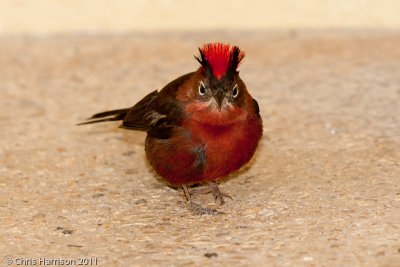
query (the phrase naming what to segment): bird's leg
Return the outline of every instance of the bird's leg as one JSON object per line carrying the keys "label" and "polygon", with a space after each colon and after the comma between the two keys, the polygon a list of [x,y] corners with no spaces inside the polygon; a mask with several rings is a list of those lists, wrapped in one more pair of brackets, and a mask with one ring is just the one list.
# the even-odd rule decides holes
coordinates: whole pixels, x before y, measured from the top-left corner
{"label": "bird's leg", "polygon": [[182,185],[182,188],[185,196],[188,202],[191,202],[191,195],[186,185]]}
{"label": "bird's leg", "polygon": [[193,202],[191,199],[191,195],[186,185],[182,185],[182,188],[184,192],[184,194],[190,206],[191,210],[195,212],[197,214],[202,215],[206,214],[215,215],[225,214],[224,213],[215,209],[204,207],[198,204]]}
{"label": "bird's leg", "polygon": [[201,187],[193,188],[190,190],[190,195],[198,195],[207,194],[212,192],[212,190],[210,186],[199,186]]}
{"label": "bird's leg", "polygon": [[210,185],[211,192],[215,199],[215,201],[219,200],[219,201],[222,206],[225,202],[224,198],[230,198],[232,200],[234,199],[228,194],[220,191],[220,190],[216,182],[214,180]]}
{"label": "bird's leg", "polygon": [[192,195],[202,194],[206,194],[211,193],[214,197],[216,202],[218,200],[222,206],[225,202],[224,198],[228,198],[232,199],[232,197],[230,195],[220,191],[220,190],[216,182],[214,181],[210,183],[210,184],[208,187],[198,188],[191,190],[189,194]]}

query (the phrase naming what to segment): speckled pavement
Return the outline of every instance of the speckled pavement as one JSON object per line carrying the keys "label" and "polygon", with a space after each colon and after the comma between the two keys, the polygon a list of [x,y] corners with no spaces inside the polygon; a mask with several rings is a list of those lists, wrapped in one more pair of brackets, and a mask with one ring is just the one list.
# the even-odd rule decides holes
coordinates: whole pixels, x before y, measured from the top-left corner
{"label": "speckled pavement", "polygon": [[[59,260],[105,266],[400,266],[400,34],[395,32],[300,32],[252,32],[168,33],[91,36],[13,37],[0,38],[0,264],[38,265],[46,260]],[[117,129],[118,123],[84,126],[74,125],[95,112],[116,108],[129,107],[150,91],[158,89],[177,76],[196,69],[199,65],[193,58],[201,44],[216,40],[234,43],[246,51],[247,55],[240,67],[241,75],[253,96],[259,101],[264,124],[264,136],[255,157],[245,168],[224,180],[219,187],[234,198],[219,208],[225,215],[196,215],[187,209],[182,192],[169,187],[152,171],[144,156],[144,133]],[[216,207],[211,196],[202,196],[196,200],[211,207]]]}

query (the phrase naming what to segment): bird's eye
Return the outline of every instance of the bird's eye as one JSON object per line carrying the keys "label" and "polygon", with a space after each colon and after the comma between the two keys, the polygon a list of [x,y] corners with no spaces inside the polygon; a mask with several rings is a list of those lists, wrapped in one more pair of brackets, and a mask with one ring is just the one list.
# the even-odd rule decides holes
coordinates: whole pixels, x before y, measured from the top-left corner
{"label": "bird's eye", "polygon": [[238,85],[237,84],[233,87],[232,91],[232,95],[235,99],[238,95],[239,93]]}
{"label": "bird's eye", "polygon": [[200,82],[199,87],[198,91],[199,89],[199,94],[202,96],[205,94],[206,90],[205,84],[202,82]]}

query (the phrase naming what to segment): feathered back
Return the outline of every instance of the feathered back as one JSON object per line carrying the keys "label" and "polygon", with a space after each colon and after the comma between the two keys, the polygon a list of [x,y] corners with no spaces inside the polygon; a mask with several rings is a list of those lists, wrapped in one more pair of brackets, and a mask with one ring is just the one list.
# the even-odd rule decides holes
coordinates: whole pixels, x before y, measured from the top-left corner
{"label": "feathered back", "polygon": [[228,44],[216,43],[205,44],[201,49],[199,47],[200,57],[195,57],[202,66],[205,71],[212,73],[215,78],[219,79],[222,77],[232,75],[237,72],[237,68],[241,61],[245,57],[245,52],[240,50],[237,46],[232,46]]}

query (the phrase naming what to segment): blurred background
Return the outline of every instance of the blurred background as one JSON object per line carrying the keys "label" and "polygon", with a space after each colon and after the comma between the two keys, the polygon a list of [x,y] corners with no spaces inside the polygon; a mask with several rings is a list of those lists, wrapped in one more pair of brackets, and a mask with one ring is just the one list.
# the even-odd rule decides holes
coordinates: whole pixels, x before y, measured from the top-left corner
{"label": "blurred background", "polygon": [[400,28],[400,0],[253,0],[241,1],[229,0],[217,1],[207,0],[197,1],[175,0],[41,0],[0,0],[0,35],[38,35],[73,33],[85,33],[143,31],[178,30],[237,30],[281,29],[348,28],[395,29]]}

